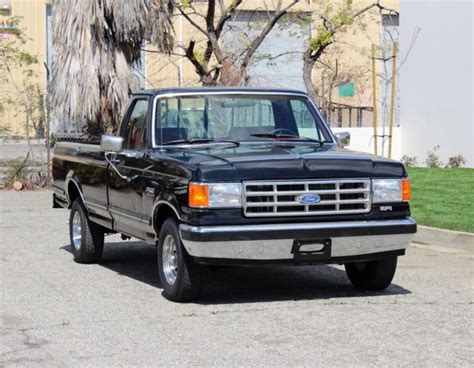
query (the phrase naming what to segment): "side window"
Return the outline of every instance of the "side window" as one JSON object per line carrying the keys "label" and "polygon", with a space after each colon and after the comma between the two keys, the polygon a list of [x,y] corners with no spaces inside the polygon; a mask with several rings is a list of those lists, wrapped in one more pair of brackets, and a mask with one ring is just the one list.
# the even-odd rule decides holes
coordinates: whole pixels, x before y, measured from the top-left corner
{"label": "side window", "polygon": [[304,101],[300,100],[291,100],[290,102],[295,122],[298,129],[298,134],[301,136],[316,139],[323,140],[326,138],[322,134],[317,124],[313,115],[309,109]]}
{"label": "side window", "polygon": [[124,149],[135,150],[143,150],[147,148],[147,122],[148,100],[136,100],[133,105],[131,114],[130,114],[128,122],[125,127],[125,131],[123,132],[124,142]]}

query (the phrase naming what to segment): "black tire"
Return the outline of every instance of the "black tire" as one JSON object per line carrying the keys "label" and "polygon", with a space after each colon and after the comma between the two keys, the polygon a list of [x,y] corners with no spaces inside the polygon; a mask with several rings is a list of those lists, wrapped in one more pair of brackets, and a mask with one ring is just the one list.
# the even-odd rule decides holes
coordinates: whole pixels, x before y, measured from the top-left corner
{"label": "black tire", "polygon": [[[172,218],[168,218],[163,224],[160,231],[157,250],[158,268],[159,275],[163,289],[163,293],[166,298],[172,301],[179,302],[184,302],[191,301],[197,298],[199,294],[203,275],[203,267],[195,263],[192,258],[186,251],[180,239],[177,222]],[[165,240],[170,241],[167,237],[172,237],[175,243],[174,251],[173,253],[176,257],[176,268],[174,268],[176,273],[175,280],[171,283],[165,274],[165,267],[163,263],[164,256],[163,253]]]}
{"label": "black tire", "polygon": [[386,289],[390,285],[395,274],[397,263],[397,256],[389,258],[365,262],[358,262],[345,264],[346,273],[351,282],[357,289],[373,291]]}
{"label": "black tire", "polygon": [[[80,199],[76,199],[71,206],[69,226],[71,247],[74,257],[74,261],[81,263],[95,263],[99,261],[102,255],[104,244],[104,233],[103,228],[89,220],[84,205]],[[79,232],[81,236],[80,240],[75,243],[73,236],[73,232],[74,220],[77,213],[77,218],[80,222],[81,228]]]}

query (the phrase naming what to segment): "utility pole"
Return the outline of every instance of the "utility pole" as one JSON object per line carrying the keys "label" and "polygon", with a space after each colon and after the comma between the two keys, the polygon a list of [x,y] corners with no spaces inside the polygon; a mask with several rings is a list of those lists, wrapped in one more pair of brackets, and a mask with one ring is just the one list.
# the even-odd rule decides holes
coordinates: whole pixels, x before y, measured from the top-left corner
{"label": "utility pole", "polygon": [[179,51],[178,70],[178,81],[179,87],[183,87],[183,56],[184,58],[183,51],[183,15],[180,13],[178,16],[178,28],[179,48],[178,46]]}
{"label": "utility pole", "polygon": [[392,47],[392,67],[391,90],[391,94],[389,122],[389,137],[388,157],[391,158],[392,152],[392,142],[393,136],[392,138],[394,119],[395,102],[396,84],[396,61],[398,46],[397,42],[393,42]]}
{"label": "utility pole", "polygon": [[372,44],[372,75],[373,97],[373,120],[374,142],[374,154],[377,155],[378,153],[378,143],[377,122],[377,99],[376,90],[377,92],[376,83],[376,60],[375,56],[376,48],[375,44]]}

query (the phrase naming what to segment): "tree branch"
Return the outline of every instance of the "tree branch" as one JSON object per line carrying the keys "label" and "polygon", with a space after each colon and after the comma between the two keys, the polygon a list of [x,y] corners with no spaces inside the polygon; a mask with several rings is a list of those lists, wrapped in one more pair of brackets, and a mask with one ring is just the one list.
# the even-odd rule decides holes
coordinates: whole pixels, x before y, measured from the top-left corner
{"label": "tree branch", "polygon": [[292,7],[299,2],[299,0],[295,0],[284,8],[280,10],[281,2],[279,0],[278,6],[278,10],[275,15],[271,18],[262,31],[259,36],[255,39],[253,41],[248,47],[241,65],[241,69],[245,69],[248,65],[250,61],[254,54],[265,38],[275,25],[288,11]]}
{"label": "tree branch", "polygon": [[185,49],[185,55],[188,60],[193,64],[197,72],[200,76],[206,75],[207,73],[206,69],[205,68],[196,58],[194,52],[195,45],[195,41],[191,40],[188,47],[186,48]]}
{"label": "tree branch", "polygon": [[[327,16],[322,14],[318,14],[319,18],[323,19],[323,24],[324,28],[330,32],[330,40],[320,45],[316,50],[312,50],[309,54],[312,60],[317,61],[324,52],[326,48],[335,42],[332,38],[340,29],[340,28],[346,24],[337,25],[332,22]],[[395,14],[399,14],[398,12],[392,9],[386,7],[380,4],[380,0],[372,3],[350,15],[350,19],[354,19],[360,16],[373,8],[378,8],[380,11],[385,10],[391,13]]]}
{"label": "tree branch", "polygon": [[208,0],[208,9],[206,17],[206,24],[208,33],[213,33],[215,32],[214,23],[215,11],[215,7],[216,5],[215,0]]}
{"label": "tree branch", "polygon": [[221,34],[226,22],[230,19],[235,12],[236,10],[241,4],[243,0],[236,0],[233,5],[232,7],[228,7],[223,11],[221,16],[216,27],[216,34],[217,38],[219,38]]}
{"label": "tree branch", "polygon": [[183,9],[182,6],[177,6],[178,11],[180,12],[182,16],[184,16],[189,23],[198,30],[202,33],[207,37],[208,37],[208,35],[206,31],[193,20],[192,19]]}
{"label": "tree branch", "polygon": [[268,55],[264,56],[260,58],[255,57],[256,60],[263,60],[263,59],[271,61],[281,57],[284,56],[294,54],[302,54],[302,52],[300,51],[287,51],[289,52],[285,52],[275,55],[276,56]]}
{"label": "tree branch", "polygon": [[379,8],[380,11],[386,10],[387,11],[394,14],[399,15],[399,13],[395,10],[384,6],[380,4],[380,0],[376,2],[371,4],[360,10],[352,15],[351,18],[353,19],[361,15],[367,11],[375,7]]}

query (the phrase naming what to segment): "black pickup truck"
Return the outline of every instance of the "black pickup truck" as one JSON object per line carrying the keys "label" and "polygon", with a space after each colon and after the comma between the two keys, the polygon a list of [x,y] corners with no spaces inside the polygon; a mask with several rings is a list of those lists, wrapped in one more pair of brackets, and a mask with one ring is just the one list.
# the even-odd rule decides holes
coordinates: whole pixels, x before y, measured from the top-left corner
{"label": "black pickup truck", "polygon": [[157,245],[158,271],[166,298],[176,301],[192,300],[198,296],[205,267],[209,265],[328,264],[344,264],[349,278],[355,287],[366,290],[382,290],[390,284],[395,273],[398,256],[403,255],[416,230],[416,223],[409,217],[410,184],[404,167],[400,162],[344,149],[350,138],[348,133],[333,134],[308,96],[302,92],[286,90],[235,88],[141,90],[132,96],[117,136],[103,135],[100,144],[57,143],[54,149],[53,170],[53,206],[70,208],[70,239],[75,261],[83,263],[98,262],[102,256],[105,233],[120,233],[124,239],[132,237]]}

